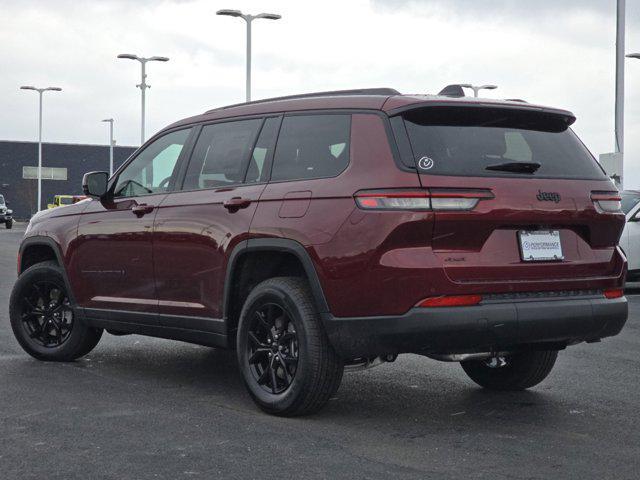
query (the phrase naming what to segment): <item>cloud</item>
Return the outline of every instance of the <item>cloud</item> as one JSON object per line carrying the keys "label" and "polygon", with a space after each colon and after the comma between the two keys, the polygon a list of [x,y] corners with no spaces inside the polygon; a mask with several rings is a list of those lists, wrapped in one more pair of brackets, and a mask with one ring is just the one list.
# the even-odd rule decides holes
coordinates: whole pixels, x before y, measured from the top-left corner
{"label": "cloud", "polygon": [[[284,15],[281,21],[255,21],[253,28],[253,73],[254,99],[312,91],[387,85],[409,93],[435,93],[448,83],[496,83],[500,87],[488,96],[519,99],[571,109],[579,116],[575,129],[595,154],[613,150],[613,72],[615,32],[614,2],[589,0],[519,2],[502,0],[412,0],[326,0],[319,2],[292,0],[220,0],[144,1],[106,0],[92,3],[66,0],[0,1],[5,24],[0,30],[0,92],[0,138],[26,140],[36,137],[36,95],[18,90],[21,84],[58,85],[65,91],[45,97],[45,138],[50,141],[82,143],[107,143],[107,128],[99,120],[114,116],[118,144],[137,144],[139,137],[139,64],[114,58],[119,52],[169,56],[169,63],[148,65],[148,134],[178,119],[219,106],[244,100],[245,26],[241,20],[215,16],[216,9],[233,7],[252,12],[271,11]],[[640,135],[635,134],[640,122],[640,95],[631,86],[640,82],[640,62],[628,65],[627,126],[627,178],[640,187]],[[638,23],[640,6],[628,4],[629,25]],[[629,28],[628,45],[640,51],[640,34]]]}
{"label": "cloud", "polygon": [[478,17],[512,16],[529,22],[532,15],[553,15],[589,11],[605,15],[611,14],[612,6],[616,4],[607,0],[537,0],[533,2],[525,2],[517,0],[385,0],[372,0],[372,6],[390,11],[408,8],[415,11],[427,11],[431,9],[443,9],[454,12],[458,15]]}

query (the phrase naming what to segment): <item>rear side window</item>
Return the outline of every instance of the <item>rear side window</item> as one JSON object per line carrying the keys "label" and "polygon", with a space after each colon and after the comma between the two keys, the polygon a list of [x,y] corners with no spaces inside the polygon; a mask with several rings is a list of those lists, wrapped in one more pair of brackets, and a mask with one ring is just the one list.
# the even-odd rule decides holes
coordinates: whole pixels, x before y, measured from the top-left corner
{"label": "rear side window", "polygon": [[242,183],[251,151],[263,119],[251,119],[240,121],[207,125],[203,127],[190,160],[183,186],[183,190],[205,189]]}
{"label": "rear side window", "polygon": [[283,120],[278,139],[274,160],[271,181],[279,181],[333,177],[341,173],[349,163],[349,146],[351,119],[351,115],[333,114],[317,115],[297,115],[287,116]]}
{"label": "rear side window", "polygon": [[[405,124],[415,159],[422,173],[431,174],[475,176],[508,176],[601,179],[606,177],[590,153],[569,127],[564,117],[544,112],[487,108],[459,107],[430,107],[411,111],[404,114]],[[518,172],[496,170],[497,166],[519,162],[540,164],[533,174]]]}

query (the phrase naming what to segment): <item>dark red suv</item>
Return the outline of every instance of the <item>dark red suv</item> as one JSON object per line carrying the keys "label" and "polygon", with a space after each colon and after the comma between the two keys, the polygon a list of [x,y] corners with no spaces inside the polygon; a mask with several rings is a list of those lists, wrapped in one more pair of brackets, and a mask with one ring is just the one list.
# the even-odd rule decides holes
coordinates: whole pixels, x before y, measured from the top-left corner
{"label": "dark red suv", "polygon": [[627,318],[627,302],[622,291],[627,262],[617,245],[625,220],[617,190],[569,126],[576,120],[570,112],[520,102],[401,94],[391,89],[372,89],[293,96],[216,109],[169,126],[144,144],[109,180],[104,172],[87,173],[83,190],[92,199],[35,215],[20,247],[19,276],[11,297],[11,321],[16,337],[25,350],[38,359],[70,361],[94,349],[104,329],[113,334],[143,334],[235,350],[248,391],[262,409],[279,415],[300,415],[318,410],[337,390],[345,367],[367,367],[394,360],[399,353],[413,353],[447,361],[459,361],[472,380],[486,388],[510,390],[528,388],[544,380],[554,365],[558,351],[580,342],[593,342],[619,333]]}

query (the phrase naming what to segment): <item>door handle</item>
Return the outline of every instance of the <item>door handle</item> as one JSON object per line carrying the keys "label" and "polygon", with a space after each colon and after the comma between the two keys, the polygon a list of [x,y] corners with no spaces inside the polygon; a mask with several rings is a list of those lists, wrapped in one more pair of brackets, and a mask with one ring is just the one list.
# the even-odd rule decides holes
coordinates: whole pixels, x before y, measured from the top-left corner
{"label": "door handle", "polygon": [[230,199],[223,202],[223,206],[231,212],[235,212],[239,209],[243,209],[248,207],[251,203],[250,199],[239,197],[234,197]]}
{"label": "door handle", "polygon": [[150,213],[154,210],[154,206],[146,204],[142,203],[144,204],[139,204],[132,207],[131,210],[137,217],[141,217],[146,214]]}

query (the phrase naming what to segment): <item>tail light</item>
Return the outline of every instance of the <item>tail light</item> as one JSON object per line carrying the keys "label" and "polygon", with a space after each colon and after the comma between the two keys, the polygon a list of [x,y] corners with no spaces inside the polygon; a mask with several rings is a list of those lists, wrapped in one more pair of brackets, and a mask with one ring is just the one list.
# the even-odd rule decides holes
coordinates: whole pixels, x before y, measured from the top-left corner
{"label": "tail light", "polygon": [[388,210],[431,210],[430,198],[426,190],[413,189],[415,190],[375,190],[359,192],[355,194],[355,199],[358,206],[363,209]]}
{"label": "tail light", "polygon": [[624,290],[622,289],[606,289],[608,290],[604,290],[603,295],[604,293],[605,298],[610,299],[621,298],[624,294]]}
{"label": "tail light", "polygon": [[495,198],[491,190],[479,189],[385,189],[383,190],[370,190],[357,192],[354,196],[356,203],[360,208],[370,210],[398,210],[437,211],[466,211],[473,210],[480,200]]}
{"label": "tail light", "polygon": [[606,213],[616,213],[621,212],[621,197],[618,192],[604,192],[596,191],[591,193],[591,199],[596,207],[598,211]]}
{"label": "tail light", "polygon": [[439,307],[450,307],[469,306],[478,305],[482,300],[482,295],[472,294],[470,295],[448,295],[428,298],[423,300],[416,305],[419,307],[426,307],[430,308]]}

